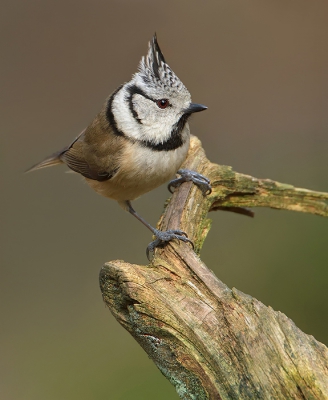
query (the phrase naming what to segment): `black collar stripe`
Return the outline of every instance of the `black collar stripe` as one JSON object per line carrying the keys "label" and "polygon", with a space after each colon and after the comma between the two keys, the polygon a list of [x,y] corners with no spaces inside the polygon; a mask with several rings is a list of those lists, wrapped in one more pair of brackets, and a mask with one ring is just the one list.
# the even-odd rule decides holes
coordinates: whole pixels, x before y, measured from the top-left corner
{"label": "black collar stripe", "polygon": [[114,99],[116,95],[121,89],[124,86],[122,85],[121,85],[113,92],[108,101],[106,111],[106,116],[109,123],[112,129],[114,134],[118,136],[125,136],[123,132],[119,129],[118,129],[116,121],[114,115],[112,111],[112,104]]}

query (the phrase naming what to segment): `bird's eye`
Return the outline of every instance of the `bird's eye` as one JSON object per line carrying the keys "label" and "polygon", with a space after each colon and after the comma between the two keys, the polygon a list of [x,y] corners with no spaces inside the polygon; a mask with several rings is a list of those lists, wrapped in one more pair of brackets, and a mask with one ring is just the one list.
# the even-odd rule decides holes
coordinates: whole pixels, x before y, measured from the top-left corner
{"label": "bird's eye", "polygon": [[169,101],[166,99],[159,99],[161,100],[157,100],[156,103],[159,108],[163,109],[167,108],[168,104],[169,106]]}

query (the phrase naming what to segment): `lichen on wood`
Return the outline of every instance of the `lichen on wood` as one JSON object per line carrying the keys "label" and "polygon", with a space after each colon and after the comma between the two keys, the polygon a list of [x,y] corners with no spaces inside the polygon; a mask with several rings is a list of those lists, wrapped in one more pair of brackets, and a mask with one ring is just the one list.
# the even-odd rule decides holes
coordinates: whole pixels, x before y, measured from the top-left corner
{"label": "lichen on wood", "polygon": [[213,188],[211,195],[206,197],[191,182],[182,184],[168,202],[159,222],[160,229],[183,229],[195,245],[195,252],[188,244],[171,242],[162,249],[157,249],[151,264],[147,266],[135,265],[119,261],[112,261],[105,264],[100,273],[100,283],[104,301],[120,324],[130,332],[176,389],[181,399],[328,399],[328,348],[300,330],[283,314],[265,306],[259,301],[235,289],[231,290],[208,269],[198,256],[210,227],[208,212],[222,209],[252,215],[245,207],[267,207],[306,212],[328,217],[328,193],[315,192],[264,179],[258,179],[234,172],[231,167],[217,165],[208,161],[198,139],[193,136],[185,168],[195,170],[210,178]]}

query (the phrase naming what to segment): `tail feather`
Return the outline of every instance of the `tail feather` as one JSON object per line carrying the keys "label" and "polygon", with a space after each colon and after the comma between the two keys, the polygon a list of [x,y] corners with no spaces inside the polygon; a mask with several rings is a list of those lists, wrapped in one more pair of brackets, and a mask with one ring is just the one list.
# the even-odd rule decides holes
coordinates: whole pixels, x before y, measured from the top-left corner
{"label": "tail feather", "polygon": [[34,165],[25,171],[25,173],[29,172],[48,167],[58,165],[63,163],[62,159],[61,161],[61,155],[68,149],[66,148],[64,149],[59,151],[53,154],[42,161]]}

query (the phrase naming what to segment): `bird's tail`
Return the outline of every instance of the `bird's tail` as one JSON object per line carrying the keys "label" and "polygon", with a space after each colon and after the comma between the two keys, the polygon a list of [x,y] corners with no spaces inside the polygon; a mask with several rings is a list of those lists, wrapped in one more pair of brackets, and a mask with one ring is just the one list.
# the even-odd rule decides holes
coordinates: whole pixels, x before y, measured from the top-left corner
{"label": "bird's tail", "polygon": [[25,171],[26,173],[29,172],[48,167],[58,165],[63,163],[62,159],[61,161],[61,156],[67,149],[68,148],[64,148],[64,149],[52,154],[52,155],[48,157],[42,161],[34,165]]}

